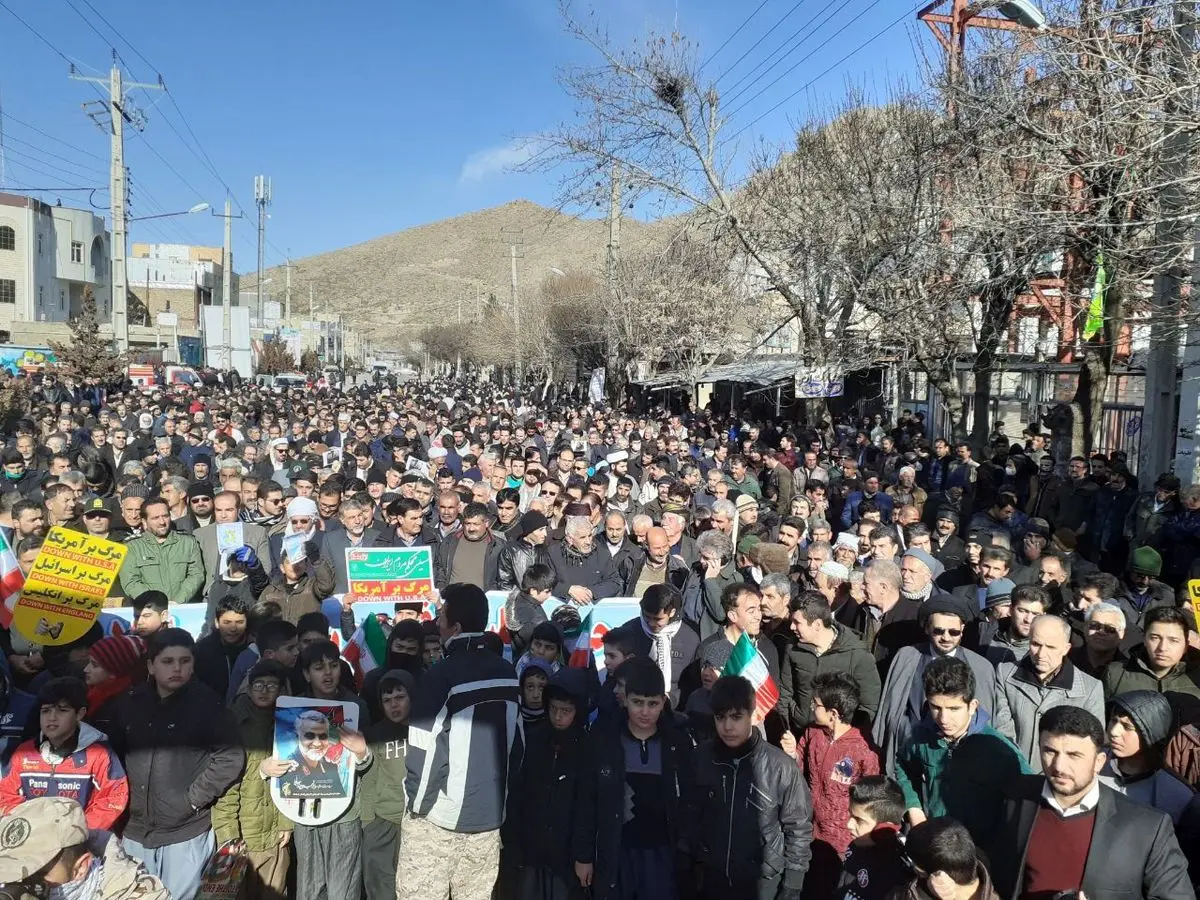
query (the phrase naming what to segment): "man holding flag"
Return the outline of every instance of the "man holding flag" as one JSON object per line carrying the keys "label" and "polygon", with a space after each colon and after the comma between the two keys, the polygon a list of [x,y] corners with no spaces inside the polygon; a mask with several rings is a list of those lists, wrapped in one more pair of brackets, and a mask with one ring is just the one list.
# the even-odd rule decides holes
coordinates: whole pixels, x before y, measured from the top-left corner
{"label": "man holding flag", "polygon": [[722,671],[726,675],[739,675],[747,679],[755,689],[757,700],[755,722],[760,725],[779,700],[779,663],[777,651],[773,643],[761,634],[762,608],[761,594],[754,586],[744,583],[730,584],[723,590],[720,600],[726,618],[722,629],[703,641],[700,646],[701,655],[710,644],[725,642],[730,648],[729,660]]}

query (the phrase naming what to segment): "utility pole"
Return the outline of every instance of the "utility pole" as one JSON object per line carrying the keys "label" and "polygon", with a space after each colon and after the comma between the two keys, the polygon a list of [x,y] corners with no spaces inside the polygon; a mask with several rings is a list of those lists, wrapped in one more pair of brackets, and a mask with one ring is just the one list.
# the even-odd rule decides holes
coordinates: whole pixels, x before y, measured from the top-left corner
{"label": "utility pole", "polygon": [[[128,290],[126,267],[127,220],[126,216],[127,178],[123,152],[124,126],[127,122],[139,131],[144,128],[146,118],[128,104],[125,89],[164,90],[161,78],[155,85],[133,82],[125,83],[114,50],[112,68],[108,79],[79,75],[71,65],[70,79],[107,85],[109,93],[107,109],[110,138],[110,197],[112,218],[111,267],[112,316],[115,348],[119,355],[129,351]],[[94,119],[98,125],[105,128],[105,123]]]}
{"label": "utility pole", "polygon": [[299,267],[293,266],[290,262],[290,257],[288,257],[285,264],[286,276],[285,298],[284,321],[290,321],[291,315],[291,284],[292,270]]}
{"label": "utility pole", "polygon": [[232,239],[232,219],[245,217],[241,214],[233,215],[231,199],[227,193],[223,215],[213,211],[212,215],[224,218],[224,238],[222,262],[223,277],[222,290],[223,319],[221,344],[222,348],[222,367],[227,370],[233,368],[232,357],[232,332],[231,319],[233,260]]}
{"label": "utility pole", "polygon": [[309,321],[314,320],[314,290],[313,285],[310,281],[309,288]]}
{"label": "utility pole", "polygon": [[257,280],[256,290],[257,294],[256,299],[260,324],[263,317],[263,286],[266,210],[272,199],[272,191],[271,178],[260,175],[255,177],[255,201],[258,208]]}

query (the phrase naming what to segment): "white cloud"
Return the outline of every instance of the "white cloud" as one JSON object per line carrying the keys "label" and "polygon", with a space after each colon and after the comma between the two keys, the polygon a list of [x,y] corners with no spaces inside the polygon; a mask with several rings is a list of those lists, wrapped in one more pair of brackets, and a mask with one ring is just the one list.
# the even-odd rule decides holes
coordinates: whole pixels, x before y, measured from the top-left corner
{"label": "white cloud", "polygon": [[517,140],[507,144],[478,151],[468,156],[461,169],[459,179],[460,184],[480,181],[486,178],[503,173],[507,170],[528,161],[534,155],[533,142],[526,140]]}

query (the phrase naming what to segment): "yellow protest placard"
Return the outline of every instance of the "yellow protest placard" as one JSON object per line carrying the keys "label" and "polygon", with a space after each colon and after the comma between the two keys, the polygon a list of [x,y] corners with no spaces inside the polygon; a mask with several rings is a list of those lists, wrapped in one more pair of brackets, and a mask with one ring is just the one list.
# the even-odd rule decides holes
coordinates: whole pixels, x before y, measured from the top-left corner
{"label": "yellow protest placard", "polygon": [[1200,628],[1200,579],[1192,579],[1187,582],[1188,592],[1192,610],[1198,628]]}
{"label": "yellow protest placard", "polygon": [[20,634],[33,643],[46,646],[57,646],[79,639],[91,628],[104,604],[104,600],[116,579],[127,550],[125,545],[55,526],[50,531],[27,577],[20,597],[13,610],[13,625]]}

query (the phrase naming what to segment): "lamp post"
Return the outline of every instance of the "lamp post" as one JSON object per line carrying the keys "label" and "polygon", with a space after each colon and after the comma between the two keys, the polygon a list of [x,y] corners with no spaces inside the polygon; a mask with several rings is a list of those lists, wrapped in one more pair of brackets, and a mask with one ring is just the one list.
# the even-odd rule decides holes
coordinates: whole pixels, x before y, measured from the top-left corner
{"label": "lamp post", "polygon": [[[126,354],[129,349],[129,340],[126,286],[122,275],[119,284],[114,282],[112,302],[114,333],[114,340],[118,354]],[[207,210],[210,206],[206,201],[195,205],[188,210],[142,217],[126,218],[126,223],[194,214]],[[123,240],[114,244],[113,250],[121,273],[125,273],[126,263],[126,250]],[[118,267],[114,265],[114,273]]]}

